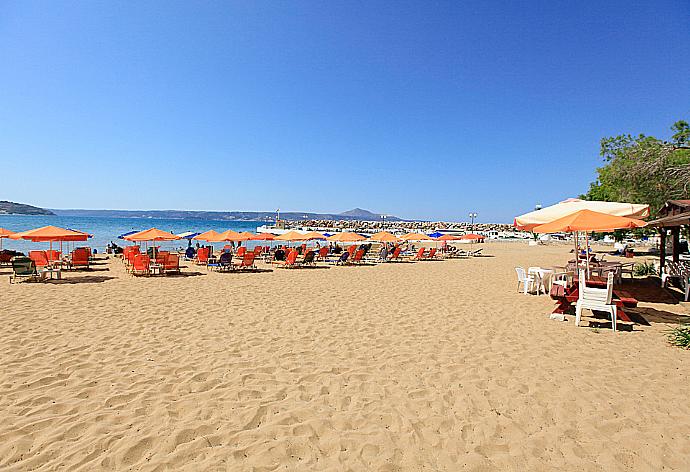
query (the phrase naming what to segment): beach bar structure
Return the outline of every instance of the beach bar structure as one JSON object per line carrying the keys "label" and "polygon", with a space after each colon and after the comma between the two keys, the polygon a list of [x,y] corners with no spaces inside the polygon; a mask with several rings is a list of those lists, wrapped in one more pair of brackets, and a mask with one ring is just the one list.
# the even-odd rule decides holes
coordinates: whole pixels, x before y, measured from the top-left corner
{"label": "beach bar structure", "polygon": [[662,269],[665,265],[667,255],[666,250],[667,238],[671,237],[671,258],[673,262],[678,262],[680,258],[680,238],[681,226],[690,226],[690,200],[668,200],[658,214],[659,218],[648,223],[649,226],[658,227],[660,236],[660,265]]}

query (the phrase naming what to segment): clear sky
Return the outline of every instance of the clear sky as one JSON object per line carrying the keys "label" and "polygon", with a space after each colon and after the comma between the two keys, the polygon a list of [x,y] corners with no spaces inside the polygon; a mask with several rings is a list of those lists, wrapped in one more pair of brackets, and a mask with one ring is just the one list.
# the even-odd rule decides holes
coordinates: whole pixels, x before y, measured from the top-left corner
{"label": "clear sky", "polygon": [[466,220],[468,211],[478,211],[480,221],[511,221],[514,215],[585,192],[596,171],[600,137],[626,132],[668,136],[668,127],[677,119],[690,119],[690,1],[618,2],[320,1],[116,2],[5,1],[0,4],[0,198],[52,208],[147,209],[344,211],[356,207],[412,218]]}

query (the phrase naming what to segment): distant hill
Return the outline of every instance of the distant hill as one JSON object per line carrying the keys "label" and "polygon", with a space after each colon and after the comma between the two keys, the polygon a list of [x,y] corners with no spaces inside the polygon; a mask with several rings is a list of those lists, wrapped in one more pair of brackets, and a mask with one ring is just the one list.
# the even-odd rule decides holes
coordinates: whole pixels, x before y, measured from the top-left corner
{"label": "distant hill", "polygon": [[0,214],[32,215],[54,215],[54,213],[48,210],[30,205],[17,203],[8,201],[0,201]]}
{"label": "distant hill", "polygon": [[[92,210],[70,209],[52,209],[54,213],[60,216],[76,216],[122,218],[155,218],[178,219],[196,219],[238,221],[264,221],[269,222],[275,220],[275,212],[230,211],[226,212],[216,211],[159,210]],[[305,212],[280,212],[281,219],[292,221],[299,220],[316,220],[377,221],[381,220],[381,215],[357,208],[352,210],[338,214]],[[387,221],[402,221],[399,217],[385,215]]]}
{"label": "distant hill", "polygon": [[[341,216],[366,221],[376,221],[381,219],[383,215],[374,213],[360,208],[356,208],[339,214]],[[396,219],[396,217],[390,217],[386,214],[386,219]]]}

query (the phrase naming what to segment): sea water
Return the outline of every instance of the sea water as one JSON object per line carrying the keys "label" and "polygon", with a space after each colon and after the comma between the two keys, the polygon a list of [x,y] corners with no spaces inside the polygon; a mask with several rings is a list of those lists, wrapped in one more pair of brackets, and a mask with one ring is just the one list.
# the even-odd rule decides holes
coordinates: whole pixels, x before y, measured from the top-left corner
{"label": "sea water", "polygon": [[[255,232],[257,227],[266,223],[258,221],[235,221],[192,219],[136,218],[45,216],[7,215],[0,215],[0,227],[16,232],[28,230],[50,225],[87,232],[94,236],[85,242],[65,243],[63,249],[65,251],[72,247],[87,246],[97,249],[99,253],[104,252],[107,245],[112,242],[120,246],[133,244],[117,237],[127,232],[144,230],[154,227],[161,230],[179,234],[185,232],[201,232],[212,230],[220,232],[230,229],[239,232],[247,231]],[[23,240],[1,239],[3,249],[11,249],[27,253],[28,250],[45,249],[49,248],[49,243],[35,243]],[[155,242],[164,249],[184,249],[189,243],[186,239],[166,242]],[[53,243],[53,248],[59,249],[60,243]],[[217,243],[213,246],[220,247],[227,243]],[[255,244],[251,241],[247,244],[251,247]],[[203,246],[209,243],[200,242]],[[191,242],[196,246],[196,240]],[[266,244],[264,241],[257,244]]]}

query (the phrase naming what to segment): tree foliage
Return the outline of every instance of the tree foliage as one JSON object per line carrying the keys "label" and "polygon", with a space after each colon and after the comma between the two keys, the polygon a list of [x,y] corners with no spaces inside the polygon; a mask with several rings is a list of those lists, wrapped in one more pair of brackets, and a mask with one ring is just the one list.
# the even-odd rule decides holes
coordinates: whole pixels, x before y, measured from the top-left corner
{"label": "tree foliage", "polygon": [[602,139],[600,154],[604,158],[605,165],[597,169],[598,179],[591,184],[585,198],[591,200],[618,201],[649,204],[652,215],[656,213],[668,199],[690,199],[690,147],[690,127],[686,121],[678,121],[671,128],[674,133],[670,142],[644,135],[634,136],[627,134]]}

